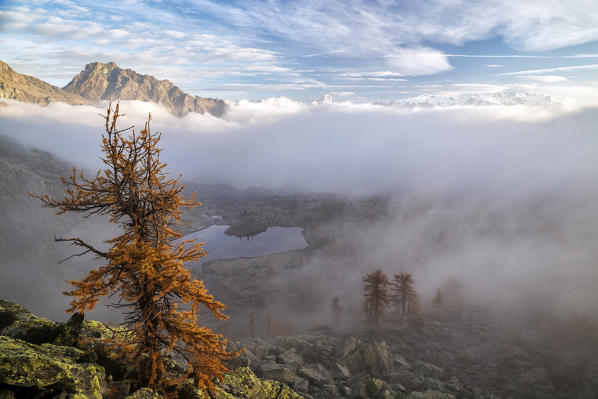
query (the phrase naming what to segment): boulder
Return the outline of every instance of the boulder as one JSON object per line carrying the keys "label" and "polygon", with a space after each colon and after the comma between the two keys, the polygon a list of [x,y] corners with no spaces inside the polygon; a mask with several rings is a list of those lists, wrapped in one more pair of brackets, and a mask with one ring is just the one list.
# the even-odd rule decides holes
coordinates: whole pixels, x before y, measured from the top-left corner
{"label": "boulder", "polygon": [[283,363],[288,364],[299,366],[302,366],[304,362],[302,357],[299,353],[298,354],[294,348],[292,348],[282,353],[278,356],[279,360]]}
{"label": "boulder", "polygon": [[335,374],[335,378],[340,379],[347,379],[351,377],[351,374],[349,369],[345,366],[339,363],[336,363],[335,366],[336,367]]}
{"label": "boulder", "polygon": [[61,326],[59,335],[56,338],[53,343],[57,345],[66,346],[77,346],[78,340],[80,335],[83,328],[84,314],[76,312],[72,315],[66,323]]}
{"label": "boulder", "polygon": [[82,351],[75,348],[58,346],[49,344],[36,345],[17,339],[4,336],[0,336],[0,384],[24,388],[33,388],[43,391],[62,391],[74,394],[79,398],[102,399],[100,382],[104,380],[105,373],[102,367],[87,363],[77,363],[83,355]]}
{"label": "boulder", "polygon": [[394,397],[394,395],[389,385],[385,381],[369,377],[365,377],[359,379],[353,387],[353,392],[358,395],[359,398],[366,399],[390,399]]}
{"label": "boulder", "polygon": [[308,380],[299,376],[297,376],[294,381],[293,384],[293,389],[299,392],[309,392],[309,389],[310,385]]}
{"label": "boulder", "polygon": [[444,370],[434,365],[417,360],[415,363],[415,367],[416,371],[426,377],[440,378],[444,375]]}
{"label": "boulder", "polygon": [[241,367],[249,367],[258,368],[261,363],[260,359],[257,358],[250,350],[245,348],[240,354],[232,359],[228,363],[228,367],[231,369],[235,369]]}
{"label": "boulder", "polygon": [[46,318],[41,318],[30,312],[20,305],[4,300],[0,300],[0,335],[21,339],[36,344],[51,342],[58,336],[61,330],[60,325]]}
{"label": "boulder", "polygon": [[291,385],[293,384],[297,375],[289,368],[269,360],[261,364],[259,369],[261,377],[269,379],[273,379]]}
{"label": "boulder", "polygon": [[131,395],[127,396],[125,399],[162,399],[162,396],[156,393],[152,390],[148,388],[141,388],[135,392]]}
{"label": "boulder", "polygon": [[425,392],[412,392],[404,397],[404,399],[455,399],[454,395],[436,390],[428,390]]}
{"label": "boulder", "polygon": [[258,379],[252,371],[247,367],[242,367],[235,370],[235,372],[226,375],[222,384],[222,391],[215,395],[217,399],[228,399],[233,398],[254,399],[302,399],[302,397],[293,391],[286,385],[276,381]]}
{"label": "boulder", "polygon": [[297,370],[298,375],[305,378],[314,384],[318,384],[327,381],[327,379],[319,369],[315,367],[302,367]]}
{"label": "boulder", "polygon": [[364,372],[376,377],[388,375],[392,370],[392,363],[393,359],[389,346],[384,342],[363,342],[351,336],[345,343],[342,352],[340,363],[348,368],[352,374],[356,374]]}

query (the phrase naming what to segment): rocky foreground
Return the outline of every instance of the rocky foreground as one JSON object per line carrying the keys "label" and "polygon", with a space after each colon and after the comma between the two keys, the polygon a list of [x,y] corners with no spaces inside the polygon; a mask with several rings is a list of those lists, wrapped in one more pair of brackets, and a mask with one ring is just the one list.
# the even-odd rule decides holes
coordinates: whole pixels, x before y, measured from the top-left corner
{"label": "rocky foreground", "polygon": [[[109,332],[105,325],[96,321],[84,321],[82,317],[73,316],[67,323],[56,323],[48,319],[39,317],[29,312],[21,306],[8,301],[0,300],[0,399],[36,398],[85,399],[117,398],[138,399],[158,399],[162,397],[146,387],[130,393],[130,381],[123,377],[127,365],[115,364],[107,355],[102,340]],[[215,394],[216,399],[299,399],[302,397],[294,392],[286,385],[277,381],[257,378],[249,367],[238,367],[221,382],[221,391]],[[204,395],[192,387],[186,387],[184,399],[202,399]],[[182,367],[173,359],[172,369],[176,371]]]}
{"label": "rocky foreground", "polygon": [[[231,349],[245,349],[229,366],[234,371],[221,382],[222,391],[214,394],[215,399],[282,399],[317,398],[408,399],[589,398],[598,398],[598,362],[595,330],[591,324],[572,320],[562,325],[546,324],[524,317],[518,325],[510,315],[508,319],[471,313],[465,314],[448,314],[423,317],[415,323],[387,323],[377,330],[365,325],[352,325],[350,329],[322,327],[303,334],[244,339],[231,343]],[[74,316],[64,324],[36,316],[17,304],[0,300],[0,399],[27,398],[160,398],[148,388],[132,392],[126,376],[126,366],[109,360],[103,340],[110,332],[104,324]],[[188,385],[182,399],[205,398],[200,392]],[[172,370],[182,372],[183,366],[172,358]]]}

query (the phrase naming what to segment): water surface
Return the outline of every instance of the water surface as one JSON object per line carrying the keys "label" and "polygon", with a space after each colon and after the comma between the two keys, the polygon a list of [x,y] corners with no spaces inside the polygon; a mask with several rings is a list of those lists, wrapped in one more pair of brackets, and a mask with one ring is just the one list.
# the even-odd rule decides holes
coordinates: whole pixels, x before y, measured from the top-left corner
{"label": "water surface", "polygon": [[204,250],[208,251],[208,255],[201,259],[200,263],[209,260],[228,258],[247,257],[254,257],[292,250],[306,248],[308,245],[303,235],[303,228],[297,227],[269,227],[266,231],[249,238],[241,238],[233,236],[228,236],[223,232],[230,226],[224,225],[212,225],[204,229],[184,236],[183,239],[195,239],[199,241],[205,241]]}

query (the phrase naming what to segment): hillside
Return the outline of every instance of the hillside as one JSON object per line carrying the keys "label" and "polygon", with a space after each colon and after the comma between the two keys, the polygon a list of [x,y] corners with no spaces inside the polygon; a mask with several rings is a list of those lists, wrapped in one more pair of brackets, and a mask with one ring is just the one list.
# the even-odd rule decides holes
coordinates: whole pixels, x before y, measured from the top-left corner
{"label": "hillside", "polygon": [[203,113],[207,112],[219,117],[225,111],[226,105],[222,100],[210,98],[194,97],[184,92],[168,80],[161,80],[149,75],[142,75],[130,69],[122,69],[113,62],[107,64],[97,62],[86,65],[85,69],[73,78],[71,82],[64,87],[64,91],[81,96],[91,101],[110,100],[133,100],[151,102],[163,105],[173,113],[179,116],[192,112]]}

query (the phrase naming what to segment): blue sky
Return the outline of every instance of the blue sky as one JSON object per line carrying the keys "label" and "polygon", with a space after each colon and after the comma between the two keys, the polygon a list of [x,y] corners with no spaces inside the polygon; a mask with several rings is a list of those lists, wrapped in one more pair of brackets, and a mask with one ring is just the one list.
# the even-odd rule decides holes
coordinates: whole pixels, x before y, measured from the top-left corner
{"label": "blue sky", "polygon": [[548,92],[563,96],[594,90],[598,83],[598,2],[594,0],[540,0],[516,1],[506,0],[358,1],[354,0],[302,1],[213,1],[209,0],[155,1],[124,0],[119,2],[30,0],[26,1],[0,1],[0,58],[19,72],[33,75],[62,87],[88,63],[114,61],[120,66],[172,81],[189,93],[228,99],[258,99],[283,96],[302,101],[320,100],[325,94],[355,102],[388,101],[421,95],[455,95],[498,92],[507,90]]}

